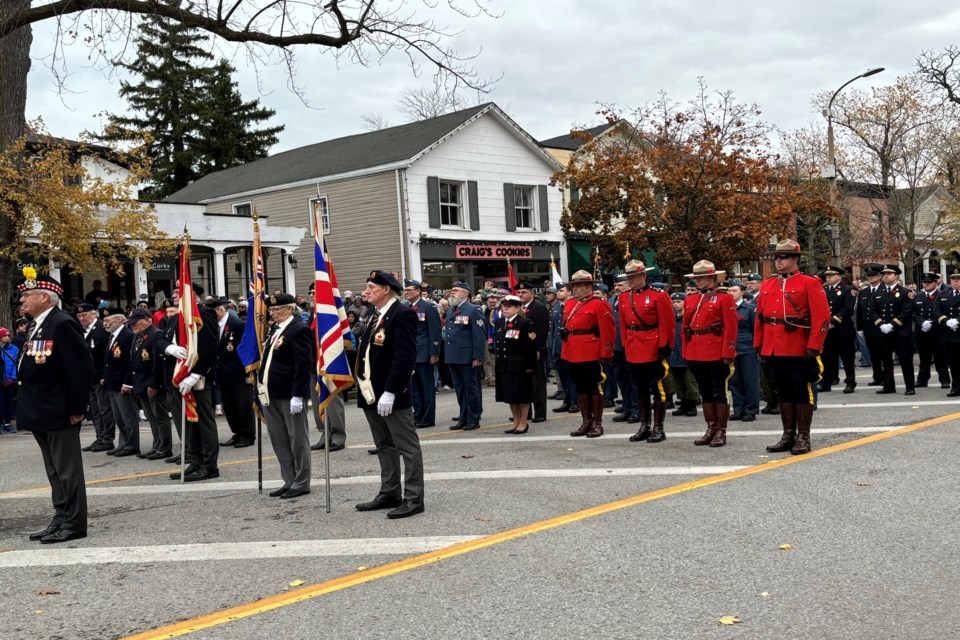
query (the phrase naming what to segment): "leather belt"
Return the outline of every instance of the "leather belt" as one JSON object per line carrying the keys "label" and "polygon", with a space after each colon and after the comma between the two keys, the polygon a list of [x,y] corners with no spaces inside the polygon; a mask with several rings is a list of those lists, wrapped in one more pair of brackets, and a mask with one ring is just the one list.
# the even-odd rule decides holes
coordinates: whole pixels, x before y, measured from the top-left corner
{"label": "leather belt", "polygon": [[717,333],[715,329],[711,327],[707,327],[709,328],[688,329],[689,335],[701,335],[712,334]]}
{"label": "leather belt", "polygon": [[568,331],[568,335],[596,335],[596,329],[575,329]]}
{"label": "leather belt", "polygon": [[628,330],[633,332],[648,331],[656,329],[659,326],[655,324],[634,324],[627,326]]}
{"label": "leather belt", "polygon": [[763,323],[771,325],[786,325],[789,323],[784,319],[763,317]]}

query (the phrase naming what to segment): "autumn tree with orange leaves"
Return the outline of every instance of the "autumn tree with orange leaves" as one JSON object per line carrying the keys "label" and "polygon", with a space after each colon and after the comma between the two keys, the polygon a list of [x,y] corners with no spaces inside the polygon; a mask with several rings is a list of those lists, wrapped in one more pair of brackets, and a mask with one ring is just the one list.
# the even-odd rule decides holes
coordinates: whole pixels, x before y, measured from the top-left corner
{"label": "autumn tree with orange leaves", "polygon": [[682,108],[662,95],[653,105],[627,112],[611,108],[600,111],[611,123],[621,123],[616,131],[629,133],[589,140],[589,134],[574,133],[586,142],[565,169],[554,176],[554,183],[571,186],[572,199],[560,221],[565,231],[587,233],[600,249],[605,264],[623,264],[625,250],[655,249],[657,263],[674,275],[687,272],[697,260],[706,259],[727,270],[736,261],[755,261],[767,248],[771,237],[793,235],[796,214],[817,211],[832,215],[825,191],[795,181],[768,147],[769,126],[761,121],[756,106],[739,104],[730,93],[710,92],[701,80],[698,97]]}

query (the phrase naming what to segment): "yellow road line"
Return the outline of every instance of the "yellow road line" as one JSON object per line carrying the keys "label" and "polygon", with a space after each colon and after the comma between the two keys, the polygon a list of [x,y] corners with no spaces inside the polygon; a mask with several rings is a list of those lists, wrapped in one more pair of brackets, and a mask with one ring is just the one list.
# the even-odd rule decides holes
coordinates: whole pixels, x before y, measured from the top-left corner
{"label": "yellow road line", "polygon": [[908,433],[960,418],[960,413],[954,413],[887,432],[883,432],[811,452],[801,456],[793,456],[738,470],[664,488],[526,525],[370,569],[345,575],[325,582],[298,589],[127,637],[125,640],[160,640],[178,637],[252,616],[417,568],[505,542],[674,495],[825,456]]}

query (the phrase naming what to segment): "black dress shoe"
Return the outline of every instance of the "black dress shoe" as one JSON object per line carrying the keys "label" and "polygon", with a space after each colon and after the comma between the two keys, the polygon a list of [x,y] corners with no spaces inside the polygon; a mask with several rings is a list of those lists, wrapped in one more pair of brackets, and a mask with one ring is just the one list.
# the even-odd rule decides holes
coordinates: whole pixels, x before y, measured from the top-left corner
{"label": "black dress shoe", "polygon": [[417,428],[428,428],[436,426],[434,422],[428,422],[430,423],[423,422],[425,423],[416,423],[415,426]]}
{"label": "black dress shoe", "polygon": [[403,504],[403,500],[399,497],[393,498],[379,493],[371,502],[359,503],[355,505],[356,510],[361,511],[371,511],[398,507]]}
{"label": "black dress shoe", "polygon": [[242,439],[238,439],[234,444],[234,448],[243,448],[255,445],[255,440]]}
{"label": "black dress shoe", "polygon": [[449,427],[449,430],[460,430],[464,429],[464,424],[462,423],[458,423]]}
{"label": "black dress shoe", "polygon": [[569,412],[570,406],[568,403],[564,403],[552,409],[552,412],[557,413]]}
{"label": "black dress shoe", "polygon": [[480,425],[478,424],[464,424],[462,428],[463,431],[469,431],[479,429]]}
{"label": "black dress shoe", "polygon": [[108,443],[97,443],[92,445],[90,449],[91,452],[102,452],[111,450],[114,448],[112,444]]}
{"label": "black dress shoe", "polygon": [[237,438],[236,436],[232,436],[231,438],[226,441],[218,443],[221,444],[219,445],[224,447],[229,446],[233,446],[237,442]]}
{"label": "black dress shoe", "polygon": [[844,394],[850,394],[855,392],[855,384],[847,384],[843,391]]}
{"label": "black dress shoe", "polygon": [[633,414],[628,417],[627,422],[630,424],[635,424],[640,422],[641,420],[639,414]]}
{"label": "black dress shoe", "polygon": [[745,413],[741,419],[744,422],[752,422],[756,420],[756,415],[754,414],[749,413]]}
{"label": "black dress shoe", "polygon": [[110,456],[114,456],[121,450],[116,448],[112,448],[106,451],[106,455]]}
{"label": "black dress shoe", "polygon": [[169,451],[155,451],[146,457],[146,459],[151,460],[156,460],[165,458],[173,453]]}
{"label": "black dress shoe", "polygon": [[616,406],[614,401],[612,400],[605,400],[603,404],[604,409],[605,408],[612,408]]}
{"label": "black dress shoe", "polygon": [[323,439],[322,439],[310,447],[310,449],[314,451],[322,450],[326,447],[325,446]]}
{"label": "black dress shoe", "polygon": [[377,455],[379,452],[377,448],[371,448],[367,450],[367,453],[371,455]]}
{"label": "black dress shoe", "polygon": [[81,451],[88,452],[93,451],[93,448],[98,444],[100,444],[98,442],[94,442],[87,446],[81,448]]}
{"label": "black dress shoe", "polygon": [[151,449],[151,450],[144,453],[137,453],[136,455],[138,458],[145,459],[152,455],[156,453],[156,449]]}
{"label": "black dress shoe", "polygon": [[525,434],[529,431],[529,425],[522,430],[513,430],[512,433],[516,435],[520,435]]}
{"label": "black dress shoe", "polygon": [[516,431],[515,427],[510,429],[504,430],[504,433],[507,434],[514,434]]}
{"label": "black dress shoe", "polygon": [[568,413],[579,413],[580,409],[578,404],[574,404],[569,406],[571,407],[568,409]]}
{"label": "black dress shoe", "polygon": [[896,393],[895,389],[885,389],[883,388],[876,391],[876,394],[891,394]]}
{"label": "black dress shoe", "polygon": [[928,382],[924,381],[917,381],[915,385],[915,388],[927,388],[928,386]]}
{"label": "black dress shoe", "polygon": [[[187,466],[186,470],[186,474],[189,475],[199,470],[198,466],[192,464]],[[168,477],[172,480],[181,480],[181,474],[178,470],[177,472],[171,473]]]}
{"label": "black dress shoe", "polygon": [[905,396],[911,396],[916,395],[916,391],[913,389],[907,389],[904,393]]}
{"label": "black dress shoe", "polygon": [[200,468],[191,473],[187,473],[183,480],[186,482],[191,482],[202,481],[220,477],[219,469],[206,469]]}
{"label": "black dress shoe", "polygon": [[880,386],[883,384],[882,381],[878,382],[879,381],[872,381],[868,383],[868,386]]}
{"label": "black dress shoe", "polygon": [[548,419],[544,416],[538,416],[540,417],[536,417],[531,420],[532,423],[542,423],[546,421]]}
{"label": "black dress shoe", "polygon": [[59,530],[61,525],[55,525],[51,524],[44,530],[32,533],[28,535],[29,540],[35,541],[40,540],[45,537]]}
{"label": "black dress shoe", "polygon": [[735,413],[734,413],[729,416],[729,420],[739,421],[743,419],[745,413],[741,412],[737,412]]}
{"label": "black dress shoe", "polygon": [[330,452],[334,452],[339,451],[345,449],[345,444],[341,443],[339,444],[331,444],[329,450]]}
{"label": "black dress shoe", "polygon": [[87,537],[87,531],[80,531],[64,529],[58,529],[58,530],[40,539],[41,544],[50,544],[66,542]]}
{"label": "black dress shoe", "polygon": [[280,497],[286,492],[290,490],[290,486],[283,486],[267,494],[271,497]]}
{"label": "black dress shoe", "polygon": [[960,390],[952,390],[947,394],[947,397],[955,397],[960,396]]}
{"label": "black dress shoe", "polygon": [[181,462],[181,457],[178,453],[178,455],[169,457],[165,459],[165,463],[176,464],[180,464]]}
{"label": "black dress shoe", "polygon": [[124,457],[134,455],[139,455],[140,453],[139,449],[124,449],[116,451],[113,455],[115,457]]}
{"label": "black dress shoe", "polygon": [[408,502],[404,502],[397,508],[387,513],[387,518],[394,519],[404,518],[418,514],[423,513],[425,509],[423,504],[413,504]]}
{"label": "black dress shoe", "polygon": [[310,489],[304,490],[297,490],[291,489],[286,492],[279,497],[282,499],[290,499],[310,494]]}
{"label": "black dress shoe", "polygon": [[612,418],[613,423],[614,422],[626,422],[628,419],[628,415],[624,413],[620,413],[616,415]]}

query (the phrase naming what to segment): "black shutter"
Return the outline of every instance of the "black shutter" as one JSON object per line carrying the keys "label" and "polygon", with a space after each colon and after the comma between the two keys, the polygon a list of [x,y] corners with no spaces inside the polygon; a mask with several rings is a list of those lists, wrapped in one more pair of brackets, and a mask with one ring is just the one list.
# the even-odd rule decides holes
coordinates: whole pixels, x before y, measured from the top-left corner
{"label": "black shutter", "polygon": [[428,202],[428,216],[430,228],[440,228],[441,224],[439,195],[439,177],[432,176],[427,178]]}
{"label": "black shutter", "polygon": [[539,213],[540,219],[540,228],[539,230],[544,232],[549,231],[550,226],[549,223],[548,196],[548,190],[546,185],[539,185],[538,188]]}
{"label": "black shutter", "polygon": [[504,197],[505,215],[506,231],[516,231],[516,215],[514,189],[514,185],[511,183],[504,183]]}
{"label": "black shutter", "polygon": [[476,231],[480,229],[478,198],[478,186],[476,181],[467,181],[469,217],[470,229]]}

